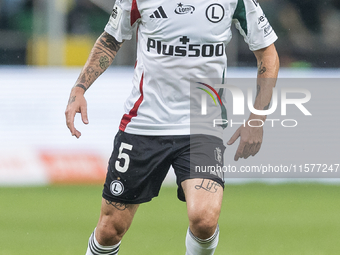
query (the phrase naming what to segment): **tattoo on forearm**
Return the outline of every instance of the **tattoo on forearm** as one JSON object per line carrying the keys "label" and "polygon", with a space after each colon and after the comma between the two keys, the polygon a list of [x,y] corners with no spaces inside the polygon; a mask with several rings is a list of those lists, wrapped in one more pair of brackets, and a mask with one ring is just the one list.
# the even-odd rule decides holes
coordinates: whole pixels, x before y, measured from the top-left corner
{"label": "tattoo on forearm", "polygon": [[68,105],[69,105],[75,101],[76,96],[73,96],[69,98]]}
{"label": "tattoo on forearm", "polygon": [[260,74],[264,74],[266,71],[266,67],[263,66],[263,62],[261,62],[259,67],[258,70],[259,75]]}
{"label": "tattoo on forearm", "polygon": [[109,33],[104,32],[99,38],[96,43],[87,62],[76,83],[75,87],[80,87],[86,91],[91,85],[109,66],[114,58],[122,43],[119,43],[115,38],[108,34]]}
{"label": "tattoo on forearm", "polygon": [[102,46],[95,46],[95,50],[97,50],[93,53],[96,55],[104,55],[108,56],[113,60],[116,54],[116,52],[111,52],[104,49],[103,48]]}
{"label": "tattoo on forearm", "polygon": [[118,42],[115,38],[107,33],[103,33],[99,40],[102,44],[104,46],[108,48],[113,51],[117,52],[121,46],[122,43]]}
{"label": "tattoo on forearm", "polygon": [[110,64],[109,58],[106,56],[101,56],[99,60],[101,70],[102,69],[106,69]]}
{"label": "tattoo on forearm", "polygon": [[[257,84],[257,91],[256,98],[258,96],[261,90],[261,88],[259,84]],[[266,106],[262,109],[264,110],[268,110],[270,106],[270,101],[267,106],[266,104]]]}
{"label": "tattoo on forearm", "polygon": [[270,105],[270,101],[267,106],[264,107],[264,110],[268,110]]}
{"label": "tattoo on forearm", "polygon": [[221,186],[220,184],[214,181],[207,179],[203,179],[200,185],[196,185],[195,188],[195,189],[199,190],[202,189],[208,192],[212,193],[216,193]]}
{"label": "tattoo on forearm", "polygon": [[74,87],[79,87],[85,90],[84,91],[88,90],[87,89],[83,84],[78,84]]}
{"label": "tattoo on forearm", "polygon": [[93,79],[92,75],[93,77],[94,69],[91,67],[90,67],[87,69],[86,70],[84,74],[84,79],[85,81],[83,82],[89,82]]}
{"label": "tattoo on forearm", "polygon": [[81,74],[80,81],[81,83],[85,83],[86,81],[86,77],[85,72],[82,76]]}
{"label": "tattoo on forearm", "polygon": [[113,202],[111,201],[105,200],[107,205],[111,205],[117,209],[121,211],[123,211],[127,209],[128,208],[128,204],[121,203],[117,202]]}
{"label": "tattoo on forearm", "polygon": [[257,90],[256,97],[259,95],[261,88],[259,84],[257,84]]}
{"label": "tattoo on forearm", "polygon": [[98,71],[94,72],[96,71],[91,67],[90,67],[85,70],[84,70],[78,79],[79,84],[78,82],[75,86],[75,87],[79,87],[84,89],[84,91],[86,91],[92,83],[100,74],[100,72]]}
{"label": "tattoo on forearm", "polygon": [[109,57],[110,57],[112,61],[120,48],[122,44],[123,43],[118,42],[115,38],[108,34],[109,33],[104,32],[100,37],[98,40],[98,42],[95,47],[95,52],[93,53],[97,55],[100,54],[104,54]]}

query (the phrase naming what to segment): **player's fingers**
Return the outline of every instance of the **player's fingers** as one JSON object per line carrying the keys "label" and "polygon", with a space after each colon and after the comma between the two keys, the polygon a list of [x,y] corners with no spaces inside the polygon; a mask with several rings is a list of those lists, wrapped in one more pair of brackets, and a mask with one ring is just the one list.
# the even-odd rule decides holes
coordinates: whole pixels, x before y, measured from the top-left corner
{"label": "player's fingers", "polygon": [[86,104],[80,108],[81,113],[81,117],[84,124],[88,124],[89,123],[88,119],[87,110],[87,106]]}
{"label": "player's fingers", "polygon": [[75,138],[79,138],[81,136],[81,132],[79,132],[79,131],[75,129],[75,134],[73,135],[77,137]]}
{"label": "player's fingers", "polygon": [[237,140],[240,135],[240,132],[238,128],[236,131],[227,143],[227,145],[231,145]]}
{"label": "player's fingers", "polygon": [[72,135],[74,135],[75,131],[74,122],[75,112],[71,112],[71,111],[67,109],[65,112],[66,122],[67,127],[68,127],[71,132]]}
{"label": "player's fingers", "polygon": [[237,151],[234,157],[234,161],[238,161],[238,160],[241,156],[239,152],[238,154]]}
{"label": "player's fingers", "polygon": [[238,147],[235,155],[234,158],[235,161],[238,161],[238,159],[243,157],[243,153],[245,145],[243,142],[240,142],[239,146]]}
{"label": "player's fingers", "polygon": [[244,159],[247,159],[252,153],[255,147],[255,144],[253,143],[249,144],[248,143],[245,147],[243,154]]}
{"label": "player's fingers", "polygon": [[254,146],[253,150],[251,155],[254,156],[258,153],[261,147],[261,143],[260,142],[255,145],[257,146]]}
{"label": "player's fingers", "polygon": [[75,128],[74,123],[75,114],[76,114],[74,111],[66,110],[65,114],[66,118],[66,124],[70,131],[72,135],[72,136],[76,136],[78,138],[80,137],[81,133]]}

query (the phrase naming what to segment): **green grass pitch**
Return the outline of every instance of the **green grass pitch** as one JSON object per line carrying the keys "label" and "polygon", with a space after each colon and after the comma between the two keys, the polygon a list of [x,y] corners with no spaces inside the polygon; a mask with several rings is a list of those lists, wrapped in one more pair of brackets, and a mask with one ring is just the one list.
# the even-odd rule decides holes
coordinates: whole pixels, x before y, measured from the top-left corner
{"label": "green grass pitch", "polygon": [[[325,255],[340,254],[339,238],[340,234],[340,186],[334,185],[310,184],[290,184],[270,185],[253,183],[238,185],[227,185],[224,194],[224,201],[220,221],[220,242],[215,254],[238,255]],[[101,186],[49,186],[47,187],[13,188],[0,188],[0,255],[68,255],[85,254],[88,238],[96,224],[99,214],[101,194]],[[119,255],[129,255],[133,254],[144,255],[177,255],[185,253],[184,241],[188,222],[186,214],[185,204],[176,199],[176,187],[163,187],[159,196],[151,202],[140,206],[130,229],[124,238]]]}

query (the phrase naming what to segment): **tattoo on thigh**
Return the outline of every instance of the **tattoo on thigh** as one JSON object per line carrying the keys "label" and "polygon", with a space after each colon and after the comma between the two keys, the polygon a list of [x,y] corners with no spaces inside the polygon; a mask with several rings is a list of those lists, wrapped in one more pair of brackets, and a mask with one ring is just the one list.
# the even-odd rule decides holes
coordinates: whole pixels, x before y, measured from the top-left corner
{"label": "tattoo on thigh", "polygon": [[202,189],[211,193],[216,193],[221,186],[220,184],[214,181],[207,179],[203,179],[200,185],[196,185],[195,188],[195,189],[199,190]]}
{"label": "tattoo on thigh", "polygon": [[111,205],[117,209],[121,211],[123,211],[128,208],[128,204],[121,203],[117,202],[113,202],[111,201],[105,200],[107,205]]}

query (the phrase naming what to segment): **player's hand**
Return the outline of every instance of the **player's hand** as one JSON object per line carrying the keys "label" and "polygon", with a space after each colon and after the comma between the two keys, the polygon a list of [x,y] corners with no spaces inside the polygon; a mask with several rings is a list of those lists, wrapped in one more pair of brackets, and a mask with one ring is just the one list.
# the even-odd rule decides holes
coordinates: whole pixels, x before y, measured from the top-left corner
{"label": "player's hand", "polygon": [[81,117],[84,124],[88,124],[89,123],[87,115],[87,103],[83,93],[79,92],[79,93],[72,91],[69,100],[65,113],[66,119],[66,123],[72,135],[72,136],[76,136],[78,139],[81,135],[81,131],[80,133],[74,126],[74,120],[76,113],[81,113]]}
{"label": "player's hand", "polygon": [[240,142],[235,155],[234,158],[235,161],[238,161],[239,158],[243,158],[245,159],[249,157],[250,156],[254,156],[260,149],[262,143],[263,135],[263,127],[251,127],[247,125],[246,126],[242,125],[236,131],[230,139],[227,144],[232,145],[240,136]]}

